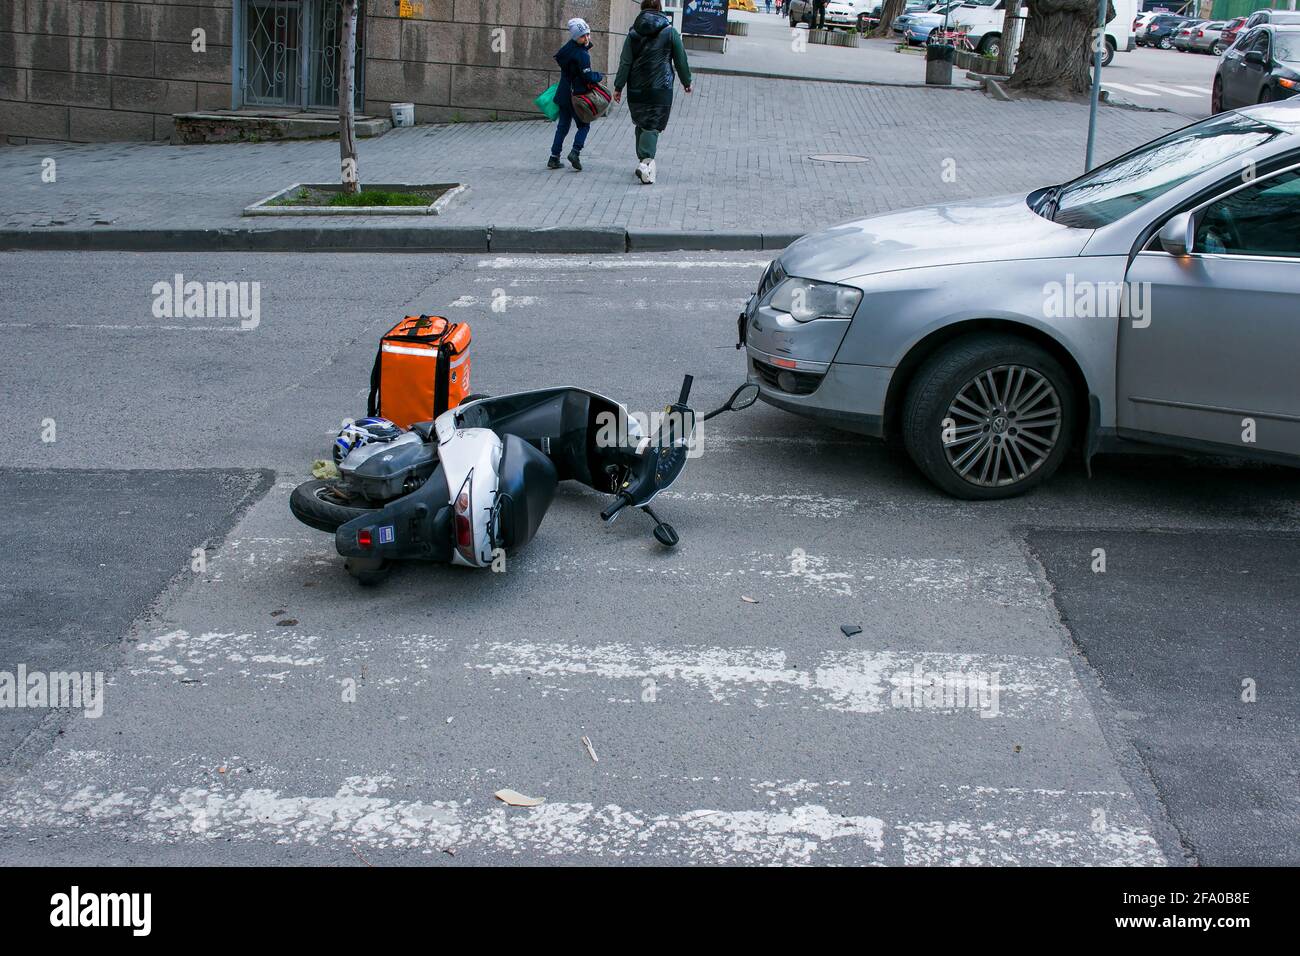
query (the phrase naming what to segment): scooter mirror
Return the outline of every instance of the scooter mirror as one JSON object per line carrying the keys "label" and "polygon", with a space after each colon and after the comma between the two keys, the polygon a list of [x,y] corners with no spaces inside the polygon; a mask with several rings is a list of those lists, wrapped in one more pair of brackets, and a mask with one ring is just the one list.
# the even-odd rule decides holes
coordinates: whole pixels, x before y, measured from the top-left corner
{"label": "scooter mirror", "polygon": [[759,398],[759,388],[757,384],[751,383],[746,383],[737,388],[723,405],[705,415],[702,420],[707,421],[724,412],[729,411],[741,410],[749,407]]}
{"label": "scooter mirror", "polygon": [[749,407],[755,403],[759,396],[759,386],[754,383],[747,383],[737,388],[728,401],[726,407],[730,410],[741,410]]}

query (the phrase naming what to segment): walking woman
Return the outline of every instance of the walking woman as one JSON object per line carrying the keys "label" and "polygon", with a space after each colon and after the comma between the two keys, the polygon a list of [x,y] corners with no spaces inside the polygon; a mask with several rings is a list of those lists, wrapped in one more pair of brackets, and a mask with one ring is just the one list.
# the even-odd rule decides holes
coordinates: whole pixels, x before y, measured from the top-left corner
{"label": "walking woman", "polygon": [[623,89],[627,88],[629,109],[635,128],[638,165],[634,173],[643,184],[653,184],[656,177],[656,154],[659,135],[665,130],[672,109],[674,72],[688,95],[692,92],[692,77],[681,36],[662,12],[661,0],[641,0],[641,10],[625,41],[615,82],[614,101],[620,103]]}
{"label": "walking woman", "polygon": [[572,100],[574,93],[584,93],[603,79],[602,74],[591,69],[590,48],[592,43],[591,30],[582,18],[573,18],[566,24],[571,38],[554,56],[562,71],[555,96],[555,103],[559,110],[555,135],[547,166],[551,169],[561,169],[560,155],[571,125],[576,124],[577,128],[572,149],[566,157],[575,170],[582,171],[581,154],[591,125],[583,122],[573,113]]}

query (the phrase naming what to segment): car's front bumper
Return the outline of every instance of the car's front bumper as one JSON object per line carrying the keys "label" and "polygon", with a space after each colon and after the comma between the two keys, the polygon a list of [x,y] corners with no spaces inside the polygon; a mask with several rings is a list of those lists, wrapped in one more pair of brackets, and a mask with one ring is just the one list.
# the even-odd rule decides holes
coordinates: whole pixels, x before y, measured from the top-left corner
{"label": "car's front bumper", "polygon": [[847,430],[875,437],[883,437],[885,432],[885,400],[894,369],[874,366],[851,365],[832,362],[825,366],[812,392],[798,395],[773,384],[767,355],[748,347],[748,380],[759,385],[761,399],[768,404],[789,412]]}

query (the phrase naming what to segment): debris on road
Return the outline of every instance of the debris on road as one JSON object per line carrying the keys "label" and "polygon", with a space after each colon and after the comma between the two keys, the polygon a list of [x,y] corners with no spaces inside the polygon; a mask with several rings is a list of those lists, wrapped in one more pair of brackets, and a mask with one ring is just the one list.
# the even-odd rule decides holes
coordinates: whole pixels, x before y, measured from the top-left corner
{"label": "debris on road", "polygon": [[338,479],[340,476],[337,468],[332,461],[318,459],[313,462],[311,469],[313,477],[320,480]]}
{"label": "debris on road", "polygon": [[293,626],[299,623],[297,619],[289,618],[283,618],[276,621],[277,626]]}
{"label": "debris on road", "polygon": [[595,752],[592,744],[588,736],[582,736],[581,740],[593,762],[599,762],[599,758]]}
{"label": "debris on road", "polygon": [[840,629],[846,637],[852,637],[862,632],[862,627],[857,625],[841,624]]}
{"label": "debris on road", "polygon": [[497,799],[501,800],[511,806],[524,807],[534,807],[544,803],[544,798],[529,797],[511,789],[502,789],[497,791],[494,795]]}
{"label": "debris on road", "polygon": [[741,599],[744,602],[752,604],[757,604],[761,602],[756,599],[749,596],[743,595],[742,594]]}

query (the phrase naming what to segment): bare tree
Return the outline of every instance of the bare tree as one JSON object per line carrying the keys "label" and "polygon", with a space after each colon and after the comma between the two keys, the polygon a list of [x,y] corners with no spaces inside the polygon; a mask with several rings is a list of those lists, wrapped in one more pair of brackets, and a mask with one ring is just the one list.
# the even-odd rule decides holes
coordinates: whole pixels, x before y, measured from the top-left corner
{"label": "bare tree", "polygon": [[340,5],[339,55],[338,64],[339,136],[342,192],[346,194],[355,194],[360,191],[355,134],[355,75],[356,33],[361,4],[361,0],[344,0]]}
{"label": "bare tree", "polygon": [[[1027,0],[1028,14],[1015,72],[1007,83],[1010,88],[1030,93],[1075,96],[1087,93],[1091,85],[1091,67],[1094,44],[1103,41],[1097,34],[1098,0]],[[1107,23],[1117,15],[1111,0],[1107,0]]]}
{"label": "bare tree", "polygon": [[892,23],[903,11],[905,0],[883,0],[880,22],[871,36],[888,38],[892,36]]}

